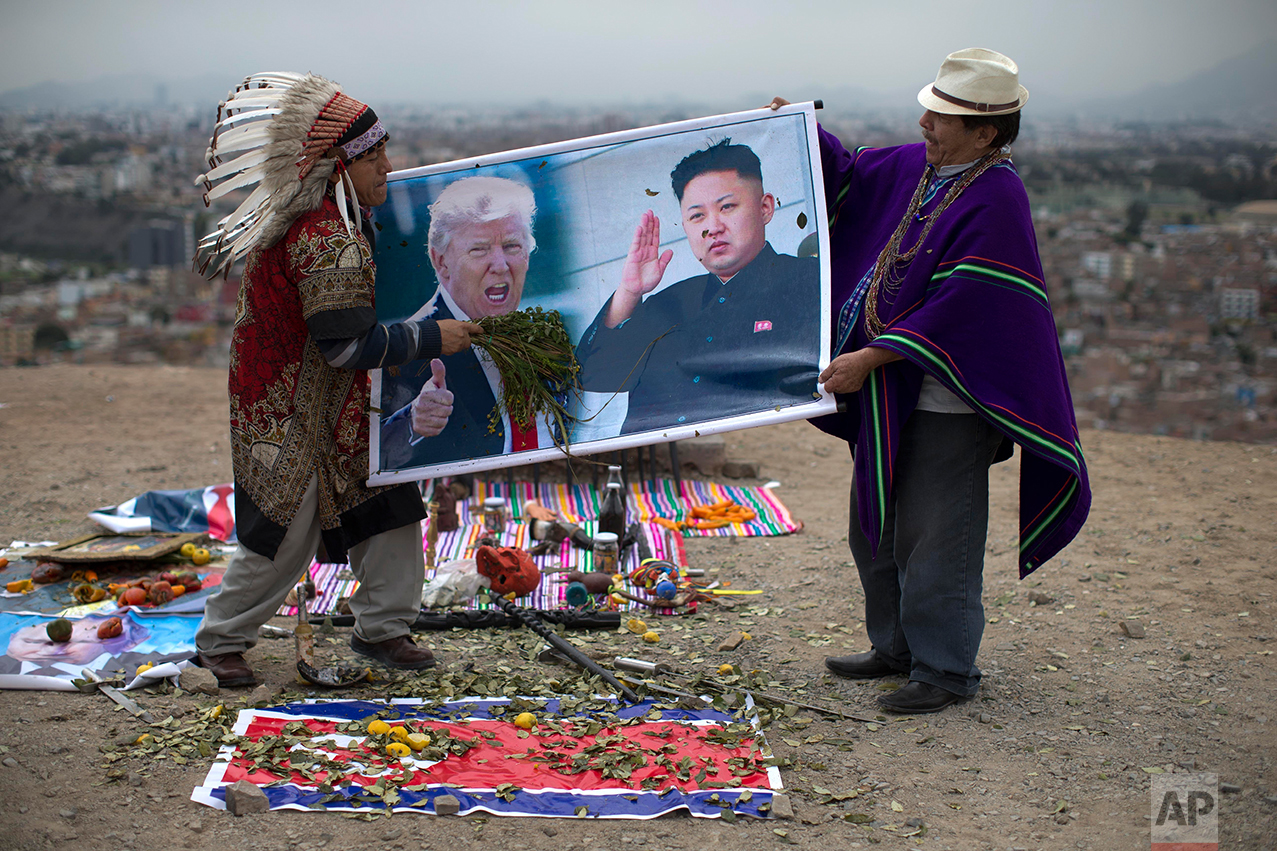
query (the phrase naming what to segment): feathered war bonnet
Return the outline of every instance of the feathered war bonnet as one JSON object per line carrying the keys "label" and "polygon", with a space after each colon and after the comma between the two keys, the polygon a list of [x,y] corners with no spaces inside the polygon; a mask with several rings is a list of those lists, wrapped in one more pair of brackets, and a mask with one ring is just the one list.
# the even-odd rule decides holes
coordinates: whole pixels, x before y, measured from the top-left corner
{"label": "feathered war bonnet", "polygon": [[210,170],[196,179],[196,186],[205,187],[205,205],[234,190],[256,185],[245,200],[200,241],[195,258],[196,268],[212,277],[221,272],[228,273],[232,264],[258,244],[268,247],[278,242],[298,216],[320,206],[335,169],[342,176],[333,189],[347,232],[355,233],[347,211],[346,196],[358,200],[344,164],[374,146],[388,135],[372,109],[342,93],[338,84],[319,76],[275,72],[250,75],[219,105],[217,120],[207,153]]}

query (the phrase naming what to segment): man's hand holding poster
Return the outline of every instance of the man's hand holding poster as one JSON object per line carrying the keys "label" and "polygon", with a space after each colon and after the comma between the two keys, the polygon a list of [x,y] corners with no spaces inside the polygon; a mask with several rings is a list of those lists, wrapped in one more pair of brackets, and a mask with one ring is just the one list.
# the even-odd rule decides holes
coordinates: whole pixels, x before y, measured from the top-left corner
{"label": "man's hand holding poster", "polygon": [[477,346],[437,360],[374,372],[370,483],[379,484],[561,458],[564,443],[573,454],[589,454],[819,415],[833,410],[833,398],[822,393],[816,378],[828,362],[828,274],[826,219],[813,106],[802,104],[628,131],[391,174],[388,203],[377,211],[377,309],[380,322],[425,316],[475,321],[532,306],[559,311],[577,352],[580,387],[565,400],[572,417],[566,429],[544,417],[524,424],[491,415],[504,389],[500,372]]}

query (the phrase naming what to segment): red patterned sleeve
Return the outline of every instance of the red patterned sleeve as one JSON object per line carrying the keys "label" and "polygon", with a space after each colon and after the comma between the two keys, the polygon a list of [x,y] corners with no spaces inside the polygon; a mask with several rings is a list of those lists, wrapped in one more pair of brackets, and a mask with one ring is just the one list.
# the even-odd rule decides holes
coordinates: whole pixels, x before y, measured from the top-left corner
{"label": "red patterned sleeve", "polygon": [[376,324],[373,296],[375,271],[368,245],[361,237],[348,234],[340,221],[321,220],[301,223],[289,251],[288,263],[291,278],[296,282],[304,319],[316,339],[360,337]]}

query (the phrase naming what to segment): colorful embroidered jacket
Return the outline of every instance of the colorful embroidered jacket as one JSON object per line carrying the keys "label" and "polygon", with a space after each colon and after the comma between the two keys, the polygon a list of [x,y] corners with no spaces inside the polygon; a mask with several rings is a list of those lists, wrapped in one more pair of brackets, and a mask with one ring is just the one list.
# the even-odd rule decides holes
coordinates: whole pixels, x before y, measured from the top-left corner
{"label": "colorful embroidered jacket", "polygon": [[236,520],[239,539],[251,551],[273,559],[312,476],[318,476],[318,497],[323,543],[330,559],[339,560],[349,548],[370,536],[423,519],[422,500],[413,485],[367,488],[369,440],[369,381],[367,371],[332,367],[322,355],[315,339],[357,338],[377,324],[373,304],[375,271],[369,241],[361,234],[353,238],[347,233],[333,199],[327,197],[321,207],[299,217],[278,244],[249,253],[239,293],[232,341],[229,380],[231,441],[236,492]]}
{"label": "colorful embroidered jacket", "polygon": [[[846,399],[848,411],[815,420],[817,426],[852,443],[861,527],[876,548],[892,490],[892,475],[901,427],[915,407],[924,373],[932,376],[1021,448],[1019,573],[1024,577],[1069,543],[1086,522],[1091,494],[1055,325],[1044,282],[1026,192],[1012,164],[1008,160],[979,176],[939,217],[911,264],[899,268],[899,290],[880,293],[876,308],[886,330],[872,342],[905,358],[873,370],[861,391]],[[877,257],[905,213],[926,164],[923,144],[847,152],[835,137],[821,129],[820,142],[830,222],[834,356],[870,345],[854,294],[862,291]],[[901,243],[904,251],[916,242],[926,215],[937,207],[955,176],[933,188]],[[999,460],[1010,456],[1011,444],[1005,441]]]}

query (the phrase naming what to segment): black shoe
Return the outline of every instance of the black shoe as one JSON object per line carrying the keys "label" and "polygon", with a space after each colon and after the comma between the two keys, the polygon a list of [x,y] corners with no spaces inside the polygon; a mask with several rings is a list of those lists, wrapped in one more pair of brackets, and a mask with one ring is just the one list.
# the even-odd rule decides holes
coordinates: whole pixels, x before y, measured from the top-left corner
{"label": "black shoe", "polygon": [[375,643],[367,642],[352,633],[350,644],[353,651],[392,668],[418,670],[434,667],[436,663],[434,656],[430,650],[416,646],[410,636],[402,636]]}
{"label": "black shoe", "polygon": [[838,657],[826,657],[825,662],[827,669],[838,676],[856,679],[866,679],[883,677],[901,673],[893,668],[873,650],[869,651]]}
{"label": "black shoe", "polygon": [[919,681],[910,681],[907,685],[892,693],[880,696],[877,701],[880,707],[890,712],[901,714],[924,714],[936,712],[967,698],[934,685]]}

